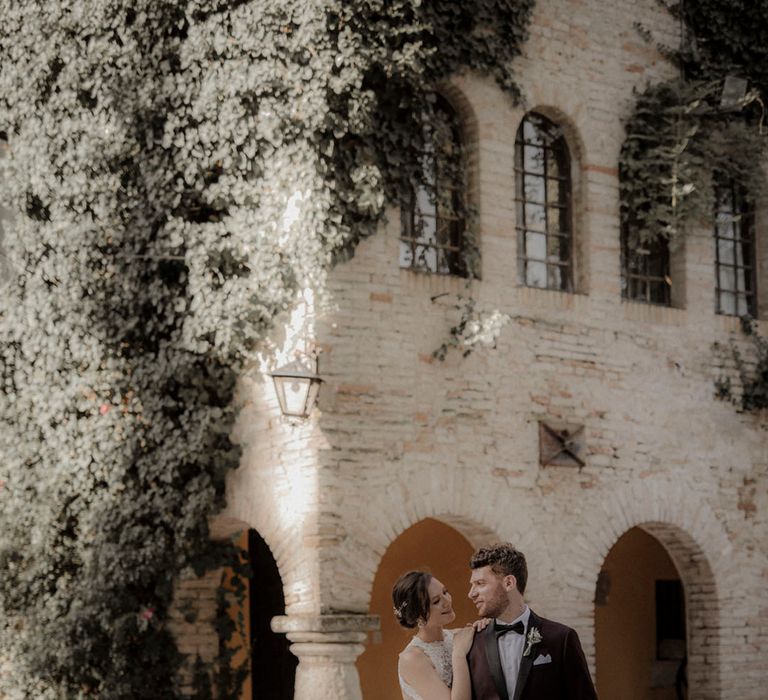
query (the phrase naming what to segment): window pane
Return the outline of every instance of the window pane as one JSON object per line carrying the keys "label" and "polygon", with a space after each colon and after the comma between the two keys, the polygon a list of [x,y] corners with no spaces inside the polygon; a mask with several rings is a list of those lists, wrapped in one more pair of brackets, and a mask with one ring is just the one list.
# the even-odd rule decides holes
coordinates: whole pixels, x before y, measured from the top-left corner
{"label": "window pane", "polygon": [[533,229],[539,231],[546,231],[546,210],[544,205],[532,203],[525,203],[525,222],[526,228]]}
{"label": "window pane", "polygon": [[526,172],[544,175],[544,151],[542,148],[528,145],[524,145],[524,169]]}
{"label": "window pane", "polygon": [[735,271],[733,267],[725,266],[720,266],[719,274],[720,288],[724,290],[732,291],[736,289]]}
{"label": "window pane", "polygon": [[635,251],[628,251],[627,256],[627,266],[628,272],[634,275],[647,273],[646,272],[645,260],[646,262],[648,256],[639,254]]}
{"label": "window pane", "polygon": [[529,260],[527,263],[526,276],[526,285],[533,287],[546,288],[547,284],[547,273],[546,264],[542,262],[538,262]]}
{"label": "window pane", "polygon": [[546,165],[548,177],[557,178],[564,176],[566,173],[563,172],[562,165],[556,149],[547,149],[547,161]]}
{"label": "window pane", "polygon": [[720,312],[725,314],[736,315],[736,298],[733,293],[724,291],[720,293]]}
{"label": "window pane", "polygon": [[650,302],[658,304],[664,304],[668,303],[669,293],[669,289],[668,284],[664,281],[652,281],[649,283],[650,287]]}
{"label": "window pane", "polygon": [[463,251],[459,250],[451,251],[447,249],[444,253],[445,264],[447,269],[447,274],[464,275],[466,270],[466,264],[463,255]]}
{"label": "window pane", "polygon": [[426,188],[420,188],[416,193],[416,213],[423,216],[428,216],[435,217],[436,215],[435,195],[429,193]]}
{"label": "window pane", "polygon": [[525,185],[524,196],[525,200],[542,204],[545,203],[545,178],[529,175],[525,175],[524,178]]}
{"label": "window pane", "polygon": [[651,254],[647,256],[647,269],[648,275],[652,277],[663,278],[668,274],[668,257],[657,253],[655,254]]}
{"label": "window pane", "polygon": [[418,269],[431,272],[437,272],[437,253],[434,247],[422,245],[417,245],[415,248],[415,261],[414,266]]}
{"label": "window pane", "polygon": [[[399,256],[401,266],[425,271],[465,275],[462,251],[464,236],[464,162],[457,115],[443,98],[438,97],[434,118],[424,124],[424,150],[416,166],[421,172],[423,184],[414,190],[408,183],[404,184],[401,236],[404,240]],[[438,246],[450,246],[456,250],[438,250]],[[408,239],[415,241],[417,245],[408,246]]]}
{"label": "window pane", "polygon": [[735,252],[736,256],[735,263],[737,266],[742,267],[749,262],[745,262],[744,249],[743,245],[737,244],[735,247]]}
{"label": "window pane", "polygon": [[427,244],[432,244],[436,243],[436,219],[430,216],[423,216],[416,220],[417,230],[417,241]]}
{"label": "window pane", "polygon": [[721,292],[718,296],[718,312],[739,315],[755,312],[754,303],[754,282],[752,266],[754,265],[754,244],[749,213],[745,208],[746,199],[743,189],[732,180],[719,179],[716,186],[715,230],[717,255],[716,268],[716,279]]}
{"label": "window pane", "polygon": [[542,115],[530,112],[522,121],[516,140],[515,161],[518,172],[521,165],[526,172],[517,174],[518,272],[520,281],[528,286],[564,289],[570,288],[572,246],[570,242],[569,182],[570,170],[567,146],[558,126]]}
{"label": "window pane", "polygon": [[548,253],[547,258],[549,262],[567,262],[569,259],[569,239],[565,237],[554,236],[550,236],[548,240]]}
{"label": "window pane", "polygon": [[437,258],[437,265],[436,269],[438,273],[445,274],[450,274],[451,268],[447,254],[445,250],[439,248],[435,250]]}
{"label": "window pane", "polygon": [[563,272],[563,268],[557,265],[549,265],[548,268],[549,277],[548,282],[548,287],[551,289],[555,289],[563,291],[567,291],[567,282],[566,277]]}
{"label": "window pane", "polygon": [[565,206],[567,203],[567,184],[561,180],[551,178],[547,178],[547,194],[548,202],[555,205]]}
{"label": "window pane", "polygon": [[720,263],[727,263],[732,264],[734,260],[734,241],[727,238],[717,238],[718,254],[718,259]]}
{"label": "window pane", "polygon": [[529,116],[527,116],[523,121],[523,137],[526,142],[529,142],[534,144],[543,145],[544,142],[540,131]]}
{"label": "window pane", "polygon": [[547,211],[548,224],[549,231],[556,234],[568,234],[569,227],[569,223],[567,219],[567,210],[557,206],[550,206]]}
{"label": "window pane", "polygon": [[400,243],[399,263],[401,267],[407,268],[412,267],[414,258],[413,254],[413,250],[410,243],[401,240]]}
{"label": "window pane", "polygon": [[747,276],[747,271],[742,268],[737,269],[735,274],[736,280],[736,290],[744,294],[747,290],[746,278]]}
{"label": "window pane", "polygon": [[629,283],[629,298],[635,300],[646,301],[646,282],[641,278],[630,278]]}
{"label": "window pane", "polygon": [[441,246],[451,245],[451,224],[454,223],[450,220],[439,219],[436,223],[436,236],[435,243]]}
{"label": "window pane", "polygon": [[526,258],[541,261],[546,260],[546,235],[532,232],[526,232],[526,242],[524,254]]}

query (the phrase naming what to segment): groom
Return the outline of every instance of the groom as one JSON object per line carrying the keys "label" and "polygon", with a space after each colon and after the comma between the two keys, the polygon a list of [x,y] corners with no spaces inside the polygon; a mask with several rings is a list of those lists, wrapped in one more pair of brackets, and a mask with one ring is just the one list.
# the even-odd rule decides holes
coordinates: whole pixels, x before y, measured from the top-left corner
{"label": "groom", "polygon": [[507,542],[481,549],[472,556],[470,566],[472,570],[469,596],[477,608],[480,616],[494,618],[494,622],[476,634],[468,656],[473,700],[598,700],[576,631],[559,623],[538,617],[523,601],[527,578],[527,567],[524,555]]}

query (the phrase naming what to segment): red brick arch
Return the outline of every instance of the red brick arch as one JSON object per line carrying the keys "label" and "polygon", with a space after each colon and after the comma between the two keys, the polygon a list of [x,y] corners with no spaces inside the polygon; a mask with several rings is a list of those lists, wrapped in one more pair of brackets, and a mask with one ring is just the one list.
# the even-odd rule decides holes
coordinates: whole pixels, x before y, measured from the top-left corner
{"label": "red brick arch", "polygon": [[609,499],[603,499],[602,530],[593,540],[597,545],[590,572],[594,587],[603,562],[609,551],[623,534],[637,526],[658,540],[668,553],[679,573],[685,591],[688,641],[687,646],[688,662],[689,700],[717,700],[722,697],[722,647],[731,632],[727,619],[728,597],[738,593],[725,590],[715,572],[734,569],[731,546],[723,527],[709,507],[686,491],[684,484],[649,480],[649,483],[634,483]]}

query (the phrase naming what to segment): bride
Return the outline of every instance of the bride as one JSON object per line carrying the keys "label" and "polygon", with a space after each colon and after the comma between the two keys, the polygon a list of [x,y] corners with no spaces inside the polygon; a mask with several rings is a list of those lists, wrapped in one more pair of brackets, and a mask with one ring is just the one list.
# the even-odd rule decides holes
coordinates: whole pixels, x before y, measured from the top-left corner
{"label": "bride", "polygon": [[399,578],[392,591],[395,617],[402,626],[410,629],[417,628],[417,632],[399,656],[398,675],[404,700],[471,700],[471,689],[467,655],[471,647],[475,629],[483,629],[489,621],[485,620],[477,621],[473,627],[454,630],[444,628],[455,620],[451,595],[439,580],[428,573],[419,571],[410,571]]}

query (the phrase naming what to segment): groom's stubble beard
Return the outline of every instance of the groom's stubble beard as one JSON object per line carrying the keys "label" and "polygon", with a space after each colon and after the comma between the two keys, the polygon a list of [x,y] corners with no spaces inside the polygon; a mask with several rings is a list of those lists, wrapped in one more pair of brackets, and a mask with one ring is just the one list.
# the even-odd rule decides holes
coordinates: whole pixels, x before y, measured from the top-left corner
{"label": "groom's stubble beard", "polygon": [[496,589],[493,596],[490,600],[486,599],[483,614],[483,616],[497,618],[501,616],[510,604],[509,598],[503,586],[499,585]]}

